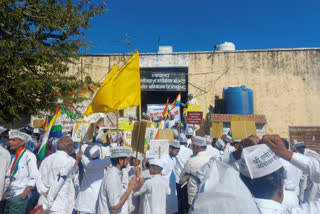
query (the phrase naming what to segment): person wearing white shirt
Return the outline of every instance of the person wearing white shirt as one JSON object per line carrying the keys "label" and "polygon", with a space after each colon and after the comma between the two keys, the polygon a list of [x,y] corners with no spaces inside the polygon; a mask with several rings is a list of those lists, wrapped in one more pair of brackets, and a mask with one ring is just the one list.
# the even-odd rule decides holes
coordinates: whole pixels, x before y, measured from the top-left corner
{"label": "person wearing white shirt", "polygon": [[1,162],[0,169],[0,192],[1,198],[8,187],[10,180],[10,166],[11,158],[10,154],[7,149],[6,149],[1,146],[0,147],[0,158]]}
{"label": "person wearing white shirt", "polygon": [[[40,197],[38,202],[38,206],[42,207],[45,213],[51,213],[68,214],[72,212],[70,205],[72,203],[75,197],[75,188],[73,180],[74,174],[77,170],[77,165],[80,160],[81,155],[77,154],[77,161],[70,156],[73,150],[74,144],[70,136],[65,136],[59,139],[57,147],[57,151],[43,160],[39,169],[40,173],[39,179],[38,179],[36,184]],[[73,199],[71,202],[69,199]]]}
{"label": "person wearing white shirt", "polygon": [[178,154],[175,159],[176,159],[176,162],[174,167],[174,171],[176,179],[176,186],[178,202],[178,209],[179,213],[186,213],[188,212],[187,207],[188,207],[187,200],[188,202],[187,189],[187,185],[182,188],[181,187],[183,183],[180,182],[180,175],[182,170],[183,170],[186,163],[191,157],[193,153],[191,149],[187,147],[186,148],[187,143],[187,139],[184,133],[180,133],[179,142],[180,140],[180,150]]}
{"label": "person wearing white shirt", "polygon": [[137,181],[135,176],[133,176],[129,183],[126,191],[122,195],[121,176],[121,170],[126,167],[128,163],[130,158],[131,148],[125,147],[119,147],[121,146],[111,149],[111,160],[112,166],[108,168],[106,173],[102,181],[96,206],[96,213],[101,214],[120,213],[122,207],[128,198],[131,192],[143,184],[144,181],[142,177]]}
{"label": "person wearing white shirt", "polygon": [[160,159],[152,159],[149,163],[149,170],[151,175],[151,179],[146,180],[145,182],[139,190],[132,195],[137,196],[142,196],[140,199],[141,203],[140,212],[142,214],[166,214],[166,197],[168,193],[169,195],[168,188],[168,184],[165,178],[161,176],[161,172],[163,168],[163,161]]}
{"label": "person wearing white shirt", "polygon": [[188,104],[193,104],[198,105],[198,103],[196,99],[194,99],[194,95],[190,93],[189,95],[188,93],[188,100],[186,104],[188,107]]}
{"label": "person wearing white shirt", "polygon": [[176,186],[176,180],[174,170],[176,159],[175,157],[177,156],[180,150],[180,142],[176,140],[174,140],[170,142],[169,147],[169,154],[165,154],[161,156],[162,161],[163,159],[164,166],[162,172],[162,174],[166,179],[169,186],[170,193],[167,197],[166,202],[167,206],[166,207],[166,213],[169,214],[176,213],[178,210],[178,204]]}
{"label": "person wearing white shirt", "polygon": [[[282,205],[288,209],[291,209],[296,207],[299,206],[299,197],[298,199],[299,191],[299,183],[302,176],[302,171],[290,163],[290,162],[283,159],[280,159],[281,162],[284,168],[285,175],[284,184],[284,198],[282,204]],[[285,145],[288,150],[289,148],[289,143],[286,139],[282,139],[284,144]]]}
{"label": "person wearing white shirt", "polygon": [[226,145],[224,141],[222,139],[218,138],[214,144],[214,147],[219,150],[219,155],[223,155],[226,154],[224,151]]}
{"label": "person wearing white shirt", "polygon": [[198,136],[194,136],[193,141],[192,148],[194,156],[188,160],[184,168],[181,173],[180,177],[180,181],[183,183],[188,182],[187,184],[188,192],[188,204],[191,205],[196,194],[198,190],[198,182],[195,178],[195,174],[197,170],[201,168],[201,166],[208,162],[210,158],[206,151],[206,147],[207,147],[205,138]]}
{"label": "person wearing white shirt", "polygon": [[28,202],[28,197],[30,192],[35,185],[38,174],[37,164],[35,155],[26,149],[25,142],[31,137],[24,133],[17,131],[9,131],[9,144],[10,150],[14,152],[11,159],[10,168],[10,184],[5,194],[6,203],[4,213],[7,214],[25,214]]}
{"label": "person wearing white shirt", "polygon": [[[320,198],[320,184],[313,182],[307,175],[303,175],[301,179],[300,186],[301,190],[300,191],[300,197],[302,202],[309,202],[317,199]],[[306,147],[303,141],[299,142],[295,140],[294,139],[293,144],[294,151],[306,156],[320,158],[320,155],[315,151],[311,150],[307,148]]]}
{"label": "person wearing white shirt", "polygon": [[175,115],[173,114],[168,113],[170,114],[170,119],[167,119],[165,123],[165,127],[166,129],[170,129],[174,128],[176,122],[175,117]]}
{"label": "person wearing white shirt", "polygon": [[194,132],[192,128],[186,128],[185,133],[187,139],[187,143],[186,147],[189,148],[190,148],[192,141],[193,136],[193,132]]}
{"label": "person wearing white shirt", "polygon": [[84,171],[82,180],[80,186],[80,192],[79,192],[76,200],[75,209],[82,214],[92,213],[96,213],[96,204],[100,187],[104,174],[104,170],[110,163],[110,157],[103,159],[99,159],[100,154],[100,150],[99,146],[94,146],[89,149],[88,156],[84,155],[82,157],[81,162],[83,166]]}
{"label": "person wearing white shirt", "polygon": [[[247,177],[244,182],[248,187],[256,198],[255,200],[259,209],[261,214],[277,213],[290,214],[320,213],[320,200],[312,201],[288,210],[281,204],[283,200],[284,170],[280,161],[279,157],[290,162],[292,164],[297,167],[310,177],[310,179],[317,183],[320,183],[320,158],[310,158],[297,153],[293,153],[286,148],[279,135],[265,135],[262,140],[264,144],[260,144],[244,148],[242,152],[242,157],[240,161],[240,173],[244,175],[240,178]],[[259,139],[256,135],[257,140],[252,140],[253,145],[259,143]],[[269,149],[266,149],[265,144],[269,147]],[[259,150],[264,152],[260,152],[256,153]],[[264,147],[263,149],[258,149]]]}
{"label": "person wearing white shirt", "polygon": [[206,135],[207,136],[203,136],[205,137],[207,146],[206,150],[207,154],[211,157],[209,158],[216,157],[219,155],[220,155],[220,154],[219,150],[212,146],[212,138],[210,136]]}

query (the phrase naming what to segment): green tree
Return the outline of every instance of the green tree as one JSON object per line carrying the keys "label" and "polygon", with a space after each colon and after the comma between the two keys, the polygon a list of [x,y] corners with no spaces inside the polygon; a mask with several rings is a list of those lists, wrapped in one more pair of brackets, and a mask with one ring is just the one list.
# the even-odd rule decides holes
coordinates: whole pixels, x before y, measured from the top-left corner
{"label": "green tree", "polygon": [[86,47],[86,43],[84,33],[90,27],[89,22],[92,18],[105,12],[105,2],[97,0],[92,1],[88,0],[77,1],[67,0],[0,0],[0,7],[0,81],[0,122],[10,122],[22,119],[38,113],[41,111],[53,111],[57,106],[57,101],[60,97],[68,101],[76,102],[80,98],[75,95],[75,90],[80,89],[90,81],[90,78],[85,78],[82,81],[76,76],[67,75],[68,68],[67,65],[76,61],[79,56],[80,50]]}

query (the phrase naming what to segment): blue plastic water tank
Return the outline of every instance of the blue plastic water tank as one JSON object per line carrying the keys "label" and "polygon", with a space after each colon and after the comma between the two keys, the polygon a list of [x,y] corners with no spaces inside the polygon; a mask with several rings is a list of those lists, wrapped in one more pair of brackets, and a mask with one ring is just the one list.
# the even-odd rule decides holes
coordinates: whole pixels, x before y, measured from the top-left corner
{"label": "blue plastic water tank", "polygon": [[254,113],[253,100],[253,90],[248,88],[247,89],[244,85],[240,87],[228,87],[223,89],[223,95],[225,111],[226,114],[252,114]]}

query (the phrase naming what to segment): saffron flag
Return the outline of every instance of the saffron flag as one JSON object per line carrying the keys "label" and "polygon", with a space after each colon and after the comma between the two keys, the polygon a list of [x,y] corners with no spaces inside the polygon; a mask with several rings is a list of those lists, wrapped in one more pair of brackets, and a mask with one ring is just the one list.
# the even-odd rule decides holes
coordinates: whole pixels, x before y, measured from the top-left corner
{"label": "saffron flag", "polygon": [[167,103],[165,108],[163,112],[162,113],[163,117],[166,118],[168,113],[169,97],[168,99],[167,97]]}
{"label": "saffron flag", "polygon": [[180,92],[174,102],[173,102],[170,110],[174,109],[176,106],[179,107],[181,102],[181,92]]}
{"label": "saffron flag", "polygon": [[92,102],[88,107],[84,115],[88,116],[94,113],[101,112],[111,112],[133,106],[141,106],[141,95],[140,76],[139,55],[138,51],[118,70],[115,65],[108,75],[99,89]]}
{"label": "saffron flag", "polygon": [[[53,117],[50,122],[44,135],[42,139],[41,145],[39,151],[38,150],[38,155],[39,159],[43,160],[44,158],[46,147],[47,142],[50,136],[51,137],[61,137],[62,135],[61,116],[60,112],[60,108],[59,105]],[[52,131],[52,135],[51,133]]]}
{"label": "saffron flag", "polygon": [[44,130],[46,131],[48,127],[48,116],[46,115],[45,121],[43,127]]}

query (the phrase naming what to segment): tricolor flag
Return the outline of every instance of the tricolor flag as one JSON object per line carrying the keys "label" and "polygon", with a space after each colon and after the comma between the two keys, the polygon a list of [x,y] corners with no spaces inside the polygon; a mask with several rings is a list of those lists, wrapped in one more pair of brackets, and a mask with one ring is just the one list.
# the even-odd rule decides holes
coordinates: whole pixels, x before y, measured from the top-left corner
{"label": "tricolor flag", "polygon": [[176,107],[180,107],[181,99],[181,92],[180,92],[174,102],[173,102],[170,110],[172,110]]}
{"label": "tricolor flag", "polygon": [[167,98],[167,103],[165,108],[163,112],[162,113],[162,114],[166,119],[168,112],[169,98]]}
{"label": "tricolor flag", "polygon": [[50,136],[51,137],[61,137],[62,135],[61,115],[60,111],[60,108],[59,105],[53,117],[50,122],[44,135],[42,141],[41,146],[39,150],[38,155],[39,159],[43,160],[44,158],[46,147],[47,142]]}

